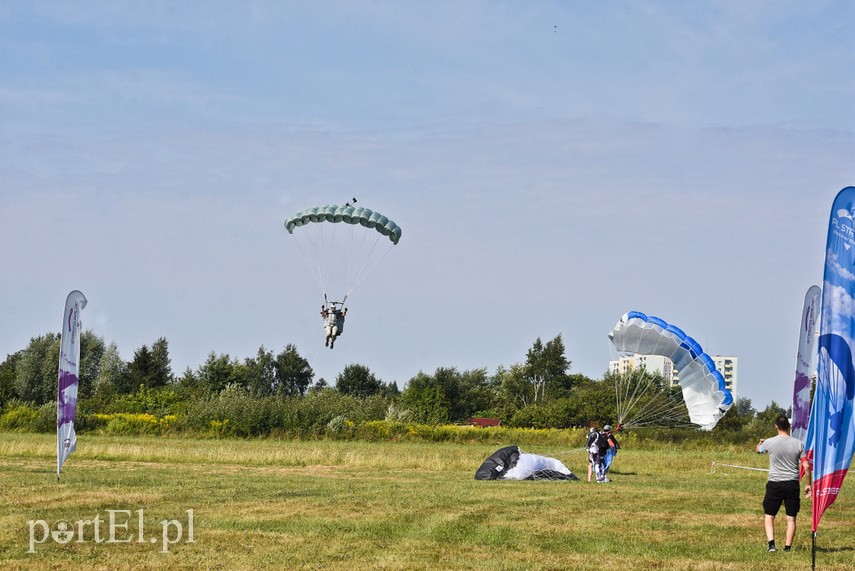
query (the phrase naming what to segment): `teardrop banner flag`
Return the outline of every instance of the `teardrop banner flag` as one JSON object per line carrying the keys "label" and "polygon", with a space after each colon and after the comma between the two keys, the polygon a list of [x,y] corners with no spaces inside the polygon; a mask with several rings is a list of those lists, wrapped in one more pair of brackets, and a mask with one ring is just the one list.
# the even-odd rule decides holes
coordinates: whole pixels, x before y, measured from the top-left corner
{"label": "teardrop banner flag", "polygon": [[80,332],[81,326],[80,313],[87,303],[85,296],[80,291],[74,290],[68,296],[66,300],[61,333],[58,382],[57,423],[57,478],[59,478],[62,465],[68,457],[76,448],[76,434],[74,428],[79,378],[80,344]]}
{"label": "teardrop banner flag", "polygon": [[816,328],[819,311],[819,298],[822,290],[816,285],[809,287],[805,296],[801,319],[799,341],[793,395],[792,420],[792,430],[791,435],[805,444],[810,414],[811,379],[816,365]]}
{"label": "teardrop banner flag", "polygon": [[853,361],[853,347],[855,343],[855,219],[855,187],[846,187],[839,192],[832,205],[827,242],[820,316],[820,335],[818,342],[817,382],[810,415],[806,452],[813,465],[812,498],[812,528],[814,540],[814,557],[816,532],[823,514],[836,500],[855,451],[855,420],[853,416],[853,402],[855,398],[855,365]]}

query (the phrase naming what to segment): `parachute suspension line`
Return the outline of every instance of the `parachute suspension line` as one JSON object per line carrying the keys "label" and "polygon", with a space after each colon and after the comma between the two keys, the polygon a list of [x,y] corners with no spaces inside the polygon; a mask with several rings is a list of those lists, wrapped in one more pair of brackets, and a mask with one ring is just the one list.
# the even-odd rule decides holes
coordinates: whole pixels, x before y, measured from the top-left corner
{"label": "parachute suspension line", "polygon": [[[618,401],[619,416],[623,425],[632,425],[643,410],[638,410],[637,405],[649,389],[651,384],[647,379],[643,372],[639,370],[638,372],[632,371],[623,374],[616,379],[616,393]],[[646,383],[639,382],[632,382],[634,377],[638,377]],[[619,385],[622,381],[624,384],[623,391]]]}
{"label": "parachute suspension line", "polygon": [[[633,415],[639,414],[635,409],[637,404],[644,396],[651,383],[644,384],[631,382],[634,374],[633,370],[625,373],[618,373],[615,377],[616,410],[619,422],[625,426],[633,420],[626,417]],[[636,355],[640,346],[640,340],[629,354],[630,355]],[[623,354],[618,352],[618,362]],[[639,369],[642,379],[646,379]]]}
{"label": "parachute suspension line", "polygon": [[[347,267],[346,274],[347,278],[346,283],[348,287],[345,297],[350,293],[352,288],[348,285],[353,282],[352,276],[354,275],[355,257],[356,247],[355,249],[356,235],[356,229],[351,226],[349,234],[349,251],[347,257]],[[363,240],[366,233],[361,232]]]}
{"label": "parachute suspension line", "polygon": [[327,227],[330,231],[328,236],[324,229],[324,225],[320,224],[315,225],[321,238],[322,251],[321,249],[319,258],[322,262],[324,273],[324,291],[327,291],[326,284],[330,283],[330,278],[333,272],[336,261],[334,258],[335,254],[336,234],[338,230],[338,224],[333,224]]}
{"label": "parachute suspension line", "polygon": [[[617,406],[619,418],[624,419],[620,421],[624,424],[630,420],[626,418],[633,409],[634,405],[646,391],[646,387],[639,387],[638,384],[630,383],[628,379],[621,399],[621,393],[618,389],[618,385],[620,381],[616,381],[616,393],[618,404]],[[634,347],[630,355],[635,355],[639,354],[641,339],[639,338]],[[641,389],[641,395],[639,395],[639,389]],[[632,388],[632,394],[629,393]]]}
{"label": "parachute suspension line", "polygon": [[[672,396],[656,387],[658,394],[647,402],[645,406],[639,408],[635,423],[639,425],[646,424],[657,424],[667,423],[671,425],[677,425],[690,426],[686,421],[685,406],[682,402],[675,401]],[[652,380],[650,386],[654,387]]]}
{"label": "parachute suspension line", "polygon": [[[615,396],[617,420],[619,424],[626,425],[625,420],[628,408],[626,405],[627,395],[622,393],[621,380],[622,376],[626,373],[620,373],[620,368],[618,365],[618,369],[613,376]],[[609,342],[610,350],[615,358],[619,365],[622,355],[622,354],[616,350],[613,344]],[[627,382],[626,391],[628,394],[629,386]]]}
{"label": "parachute suspension line", "polygon": [[[323,294],[335,299],[342,295],[346,298],[350,295],[382,260],[394,244],[390,240],[385,249],[383,245],[389,238],[377,232],[371,232],[359,224],[322,224],[305,224],[292,236],[304,262],[313,275]],[[341,287],[345,291],[329,291],[331,286],[337,288]]]}
{"label": "parachute suspension line", "polygon": [[665,396],[664,400],[660,400],[658,404],[646,406],[646,410],[642,411],[629,422],[628,426],[641,426],[654,424],[659,425],[666,423],[672,426],[690,426],[691,424],[686,422],[685,415],[681,413],[682,406],[675,403]]}
{"label": "parachute suspension line", "polygon": [[365,256],[365,260],[357,272],[347,293],[348,296],[380,262],[386,256],[393,246],[391,242],[381,251],[373,261],[371,261],[379,244],[383,241],[389,240],[388,238],[378,234],[370,248],[369,254]]}
{"label": "parachute suspension line", "polygon": [[656,381],[656,377],[649,376],[641,369],[620,374],[615,376],[615,391],[617,402],[618,419],[624,426],[631,427],[666,423],[673,426],[691,426],[686,421],[685,404],[676,400],[670,395]]}
{"label": "parachute suspension line", "polygon": [[[350,294],[355,287],[356,282],[363,269],[368,263],[372,254],[372,250],[365,245],[368,238],[372,233],[363,231],[358,232],[356,226],[353,226],[349,235],[349,248],[348,263],[345,284],[347,287],[346,296]],[[379,235],[374,236],[379,240]]]}
{"label": "parachute suspension line", "polygon": [[[681,426],[688,427],[693,425],[687,421],[686,408],[683,402],[677,401],[667,392],[668,388],[659,386],[654,377],[647,375],[643,369],[637,369],[616,375],[615,382],[616,408],[619,422],[626,427],[635,427],[666,424],[670,426]],[[639,355],[643,340],[641,337],[625,351],[618,353],[618,357]],[[661,339],[657,339],[652,354],[665,346]]]}
{"label": "parachute suspension line", "polygon": [[[326,290],[320,258],[317,254],[322,247],[317,243],[323,239],[313,236],[314,232],[308,227],[305,231],[293,236],[293,240],[296,244],[304,263],[313,275],[315,280],[322,291],[326,300]],[[314,266],[308,261],[311,259],[316,260]],[[307,249],[311,252],[311,256],[307,253]],[[303,242],[305,242],[305,249]]]}

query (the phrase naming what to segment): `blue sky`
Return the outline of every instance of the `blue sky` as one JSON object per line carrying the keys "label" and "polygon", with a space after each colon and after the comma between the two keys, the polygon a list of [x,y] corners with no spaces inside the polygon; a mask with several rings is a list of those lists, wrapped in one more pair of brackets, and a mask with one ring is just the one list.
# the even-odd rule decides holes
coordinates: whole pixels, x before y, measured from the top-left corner
{"label": "blue sky", "polygon": [[[636,310],[663,317],[697,339],[708,353],[739,356],[740,393],[758,406],[791,401],[801,304],[808,286],[821,283],[830,203],[839,189],[855,183],[855,43],[850,32],[855,6],[848,2],[595,2],[246,2],[179,3],[171,2],[0,2],[0,313],[0,357],[23,348],[32,336],[59,330],[64,297],[74,288],[88,296],[83,325],[118,345],[124,357],[161,336],[167,337],[175,371],[198,367],[212,350],[240,359],[293,342],[320,376],[331,382],[347,363],[364,363],[382,379],[404,385],[415,373],[446,366],[495,369],[522,361],[533,340],[562,334],[573,371],[599,378],[612,355],[606,335],[625,311]],[[333,352],[323,347],[319,293],[282,225],[287,216],[310,206],[352,198],[391,217],[404,229],[401,241],[351,297],[348,328]]]}

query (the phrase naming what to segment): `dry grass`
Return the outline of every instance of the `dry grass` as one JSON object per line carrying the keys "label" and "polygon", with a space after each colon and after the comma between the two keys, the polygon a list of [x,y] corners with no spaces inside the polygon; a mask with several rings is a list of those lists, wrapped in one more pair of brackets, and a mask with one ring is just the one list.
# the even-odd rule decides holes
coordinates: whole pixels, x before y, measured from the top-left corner
{"label": "dry grass", "polygon": [[[357,569],[432,570],[439,569],[556,570],[560,569],[705,570],[808,569],[810,565],[809,512],[804,511],[794,553],[765,553],[760,504],[764,481],[763,473],[737,470],[711,472],[711,461],[764,467],[764,459],[745,451],[623,450],[617,460],[612,484],[598,485],[582,482],[475,482],[472,477],[479,463],[497,447],[493,445],[206,440],[167,438],[85,436],[64,469],[62,482],[55,479],[55,442],[50,436],[2,433],[0,437],[0,568],[21,569]],[[107,516],[107,510],[132,510],[132,534],[138,509],[144,509],[144,543],[95,543],[91,531],[82,542],[61,546],[48,540],[29,555],[29,520],[72,521]],[[818,559],[822,570],[855,570],[855,540],[850,532],[855,509],[851,482],[822,521]],[[193,508],[195,544],[180,542],[161,554],[162,520],[182,519]],[[527,446],[530,451],[557,456],[584,479],[585,462],[583,451]]]}

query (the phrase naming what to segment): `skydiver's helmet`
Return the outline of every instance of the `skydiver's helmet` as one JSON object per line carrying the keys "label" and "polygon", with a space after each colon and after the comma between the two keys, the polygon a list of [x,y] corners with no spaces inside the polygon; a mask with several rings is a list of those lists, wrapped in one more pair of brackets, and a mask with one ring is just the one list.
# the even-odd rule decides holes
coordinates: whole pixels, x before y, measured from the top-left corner
{"label": "skydiver's helmet", "polygon": [[611,431],[612,429],[613,428],[609,425],[605,425],[603,428],[604,431],[607,432]]}
{"label": "skydiver's helmet", "polygon": [[596,428],[595,427],[591,427],[589,433],[593,433],[596,432]]}

